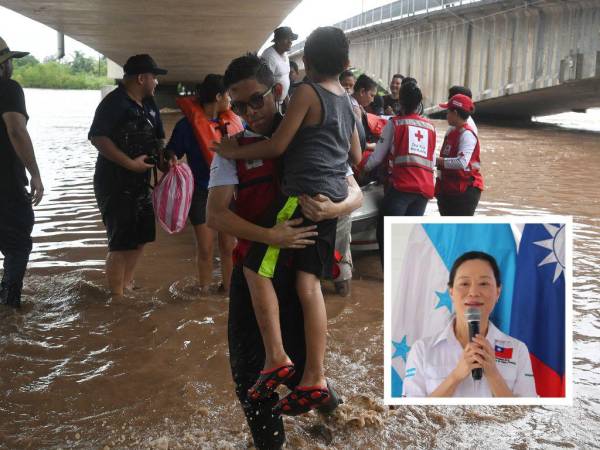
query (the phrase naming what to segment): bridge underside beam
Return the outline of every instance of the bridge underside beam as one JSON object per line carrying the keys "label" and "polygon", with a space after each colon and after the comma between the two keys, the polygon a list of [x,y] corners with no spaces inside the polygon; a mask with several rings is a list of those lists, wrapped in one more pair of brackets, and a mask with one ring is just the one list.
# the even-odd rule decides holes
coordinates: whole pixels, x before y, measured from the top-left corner
{"label": "bridge underside beam", "polygon": [[485,0],[476,2],[410,15],[348,31],[351,65],[386,84],[395,72],[416,78],[424,95],[424,107],[435,109],[438,103],[445,100],[450,86],[459,85],[470,87],[479,112],[486,115],[510,116],[515,114],[526,117],[597,106],[600,87],[600,2],[596,0],[538,0],[534,1],[512,0]]}
{"label": "bridge underside beam", "polygon": [[565,83],[557,86],[481,101],[477,103],[477,116],[482,117],[514,119],[526,119],[534,116],[547,115],[576,110],[582,111],[588,108],[600,107],[600,78],[593,78]]}
{"label": "bridge underside beam", "polygon": [[160,66],[169,70],[169,74],[161,79],[170,82],[192,82],[200,80],[208,73],[222,73],[231,59],[248,51],[256,51],[270,34],[301,0],[255,0],[251,2],[240,0],[155,0],[133,1],[109,0],[0,0],[1,5],[66,34],[98,51],[122,66],[129,56],[139,53],[150,53],[157,61]]}

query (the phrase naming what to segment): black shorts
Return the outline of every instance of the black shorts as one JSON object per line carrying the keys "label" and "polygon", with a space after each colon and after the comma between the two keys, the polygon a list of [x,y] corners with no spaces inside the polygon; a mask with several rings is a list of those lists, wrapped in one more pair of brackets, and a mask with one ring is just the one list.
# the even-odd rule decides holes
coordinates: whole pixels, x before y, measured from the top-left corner
{"label": "black shorts", "polygon": [[155,240],[155,217],[151,198],[148,192],[134,194],[127,192],[112,193],[111,195],[103,196],[96,192],[96,196],[102,219],[107,231],[109,251],[118,251],[135,250],[141,245]]}
{"label": "black shorts", "polygon": [[204,224],[206,221],[206,209],[208,193],[208,189],[199,188],[195,188],[193,194],[192,198],[189,212],[188,217],[191,223],[195,226]]}
{"label": "black shorts", "polygon": [[[272,278],[280,261],[289,261],[291,255],[291,267],[297,271],[301,271],[313,274],[320,278],[332,279],[337,222],[337,218],[324,220],[316,223],[318,235],[314,237],[315,245],[309,245],[302,249],[281,249],[264,244],[253,242],[243,263],[244,266],[264,277]],[[275,202],[274,207],[270,209],[261,225],[267,227],[273,227],[276,223],[300,217],[304,218],[302,227],[316,224],[302,216],[301,209],[297,203],[297,197],[281,197]]]}

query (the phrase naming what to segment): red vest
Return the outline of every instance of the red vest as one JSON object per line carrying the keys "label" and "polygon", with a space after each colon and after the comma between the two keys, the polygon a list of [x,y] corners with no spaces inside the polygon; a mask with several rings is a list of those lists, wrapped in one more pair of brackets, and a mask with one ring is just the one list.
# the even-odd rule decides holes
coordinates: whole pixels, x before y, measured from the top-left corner
{"label": "red vest", "polygon": [[430,121],[416,114],[397,116],[391,119],[394,127],[394,148],[389,161],[391,183],[396,190],[402,192],[416,193],[428,198],[432,198],[434,194],[434,178],[433,174],[436,139],[435,128]]}
{"label": "red vest", "polygon": [[225,135],[231,136],[244,130],[243,125],[240,118],[230,110],[221,113],[218,119],[218,122],[209,120],[201,106],[195,97],[190,96],[186,97],[177,97],[176,102],[192,126],[196,138],[199,144],[199,147],[209,168],[215,153],[211,150],[214,142],[220,142],[221,138]]}
{"label": "red vest", "polygon": [[[278,194],[277,159],[267,159],[265,160],[236,160],[238,184],[233,206],[234,212],[245,220],[257,224],[275,200]],[[239,238],[233,253],[233,260],[236,265],[243,261],[252,242]],[[238,145],[246,145],[265,139],[262,137],[254,137],[244,136],[242,132],[238,137]]]}
{"label": "red vest", "polygon": [[435,187],[435,194],[447,194],[454,195],[464,193],[469,186],[473,186],[481,190],[484,189],[483,177],[480,173],[480,147],[478,138],[476,134],[469,125],[465,123],[462,127],[453,128],[445,137],[440,156],[444,158],[454,158],[460,155],[459,143],[461,134],[468,131],[473,134],[477,140],[476,145],[466,169],[443,169],[438,171],[438,176]]}

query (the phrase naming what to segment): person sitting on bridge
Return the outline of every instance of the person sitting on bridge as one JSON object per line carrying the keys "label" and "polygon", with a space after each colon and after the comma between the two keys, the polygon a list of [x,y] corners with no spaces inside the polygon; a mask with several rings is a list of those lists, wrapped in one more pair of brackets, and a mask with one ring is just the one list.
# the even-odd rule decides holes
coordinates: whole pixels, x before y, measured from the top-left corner
{"label": "person sitting on bridge", "polygon": [[244,128],[241,121],[230,109],[230,100],[221,75],[215,74],[208,74],[202,83],[197,86],[197,98],[185,102],[181,99],[177,99],[186,116],[179,120],[166,147],[167,151],[178,158],[185,156],[194,176],[194,189],[188,217],[193,227],[196,243],[196,263],[200,290],[202,294],[209,292],[213,275],[213,246],[216,237],[218,240],[222,281],[219,288],[228,293],[232,267],[232,252],[235,245],[235,237],[222,233],[215,236],[215,232],[206,225],[206,206],[208,194],[208,185],[210,174],[210,166],[213,156],[211,149],[213,141],[219,141],[224,134],[235,134]]}
{"label": "person sitting on bridge", "polygon": [[[0,302],[15,308],[20,308],[23,280],[32,247],[31,233],[34,223],[34,215],[32,205],[38,205],[42,198],[44,189],[30,136],[27,130],[28,117],[23,89],[12,77],[13,71],[12,59],[25,57],[29,52],[11,51],[4,40],[0,37],[0,251],[4,256],[4,268],[0,288]],[[26,169],[32,177],[29,183],[31,191],[27,192],[26,187],[28,183]]]}
{"label": "person sitting on bridge", "polygon": [[456,94],[447,103],[438,105],[444,109],[448,109],[447,120],[452,129],[445,137],[440,154],[436,161],[438,176],[435,186],[435,195],[438,201],[439,212],[443,216],[473,216],[484,187],[483,178],[480,172],[480,146],[478,136],[466,121],[474,111],[474,104],[468,96],[461,94]]}
{"label": "person sitting on bridge", "polygon": [[[346,176],[350,151],[350,160],[353,164],[360,162],[360,146],[353,112],[346,92],[339,83],[339,74],[348,67],[349,44],[343,30],[333,27],[322,27],[313,31],[306,41],[304,52],[305,67],[310,80],[298,87],[280,126],[270,139],[240,147],[235,139],[224,139],[215,151],[228,158],[250,160],[283,156],[282,196],[264,222],[270,224],[303,216],[298,204],[298,196],[305,194],[310,196],[323,195],[337,204],[348,196]],[[329,395],[323,367],[326,345],[327,316],[319,279],[332,276],[337,218],[317,222],[316,245],[294,251],[293,263],[297,273],[297,287],[305,321],[307,359],[300,385],[276,405],[273,412],[294,415],[304,413],[328,401]],[[263,372],[250,392],[252,398],[265,398],[271,395],[278,385],[287,380],[294,372],[294,365],[282,346],[276,296],[270,279],[274,274],[280,252],[279,248],[261,244],[254,244],[246,257],[244,271],[249,284],[258,322],[269,324],[261,329],[267,355]]]}
{"label": "person sitting on bridge", "polygon": [[[252,241],[273,245],[283,248],[310,245],[314,226],[300,227],[301,219],[286,221],[267,229],[258,223],[276,198],[279,189],[278,160],[228,160],[216,154],[211,167],[207,213],[208,226],[240,238],[234,252],[234,268],[231,282],[228,325],[229,359],[238,397],[243,407],[256,447],[261,450],[279,448],[286,442],[281,416],[273,416],[272,409],[279,399],[276,393],[264,400],[249,397],[248,392],[264,367],[265,354],[259,326],[272,326],[264,321],[257,322],[248,285],[243,273],[242,264]],[[266,63],[255,55],[250,54],[232,60],[226,71],[224,80],[232,99],[232,108],[248,123],[248,129],[236,137],[242,146],[271,137],[283,118],[277,111],[278,99],[281,94],[281,86],[274,82],[273,75]],[[281,264],[273,276],[273,285],[279,302],[273,305],[278,311],[276,315],[286,325],[281,332],[282,341],[298,372],[285,383],[291,390],[298,384],[305,360],[305,338],[303,316],[295,286],[297,274],[289,264]],[[362,193],[350,171],[347,175],[348,197],[340,203],[334,203],[324,197],[312,198],[303,195],[299,200],[305,215],[315,222],[349,213],[361,205]],[[319,411],[333,410],[341,401],[330,384],[330,400]]]}

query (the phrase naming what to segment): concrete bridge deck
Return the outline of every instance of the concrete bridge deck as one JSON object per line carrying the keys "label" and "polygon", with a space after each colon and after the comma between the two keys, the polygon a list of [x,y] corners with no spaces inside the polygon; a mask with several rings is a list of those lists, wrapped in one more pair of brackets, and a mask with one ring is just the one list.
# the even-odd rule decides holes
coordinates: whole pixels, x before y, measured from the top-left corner
{"label": "concrete bridge deck", "polygon": [[273,30],[299,4],[301,0],[255,0],[251,2],[240,0],[146,0],[142,1],[120,0],[0,0],[1,5],[44,24],[76,39],[103,54],[121,66],[129,56],[138,53],[150,53],[161,66],[169,69],[169,74],[161,79],[167,82],[196,82],[211,72],[222,73],[231,59],[248,51],[257,51]]}
{"label": "concrete bridge deck", "polygon": [[[600,1],[596,0],[453,0],[401,0],[348,19],[338,24],[345,30],[350,41],[350,59],[353,66],[387,85],[394,72],[417,78],[426,98],[424,105],[434,112],[438,103],[446,99],[448,86],[465,85],[472,89],[479,115],[513,118],[528,118],[534,115],[541,115],[600,106]],[[301,60],[301,43],[292,58]]]}

